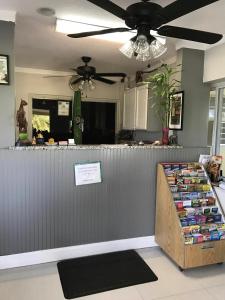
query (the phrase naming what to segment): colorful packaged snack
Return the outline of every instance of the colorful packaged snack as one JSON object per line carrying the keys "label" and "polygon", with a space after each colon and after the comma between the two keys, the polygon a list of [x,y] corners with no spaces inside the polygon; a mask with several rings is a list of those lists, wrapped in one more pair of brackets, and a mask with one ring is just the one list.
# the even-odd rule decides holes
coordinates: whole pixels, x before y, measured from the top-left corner
{"label": "colorful packaged snack", "polygon": [[204,216],[205,215],[209,215],[211,211],[210,208],[206,207],[208,208],[204,208],[203,211]]}
{"label": "colorful packaged snack", "polygon": [[196,191],[195,188],[195,186],[193,185],[188,185],[188,189],[187,187],[188,192],[192,192]]}
{"label": "colorful packaged snack", "polygon": [[208,233],[204,234],[203,235],[203,240],[204,242],[212,240],[211,239],[211,235]]}
{"label": "colorful packaged snack", "polygon": [[208,199],[200,199],[200,205],[203,206],[207,206],[208,201],[206,200]]}
{"label": "colorful packaged snack", "polygon": [[192,225],[194,226],[190,226],[190,229],[192,234],[199,233],[200,231],[200,226],[198,225]]}
{"label": "colorful packaged snack", "polygon": [[205,185],[202,185],[202,190],[205,191],[206,191],[206,192],[211,190],[211,186],[207,184],[203,184]]}
{"label": "colorful packaged snack", "polygon": [[219,232],[219,236],[220,240],[224,240],[225,238],[225,232]]}
{"label": "colorful packaged snack", "polygon": [[180,170],[187,170],[188,166],[187,164],[182,164],[184,163],[180,164]]}
{"label": "colorful packaged snack", "polygon": [[179,185],[184,183],[184,182],[183,178],[177,178],[176,180],[176,184],[178,184]]}
{"label": "colorful packaged snack", "polygon": [[201,243],[205,240],[203,240],[203,235],[199,233],[194,234],[192,235],[193,237],[193,242],[194,244]]}
{"label": "colorful packaged snack", "polygon": [[191,177],[197,177],[198,175],[199,174],[195,171],[191,171],[190,174]]}
{"label": "colorful packaged snack", "polygon": [[171,164],[163,164],[164,171],[166,172],[167,171],[171,171]]}
{"label": "colorful packaged snack", "polygon": [[173,197],[175,201],[177,200],[181,200],[181,194],[179,193],[173,193]]}
{"label": "colorful packaged snack", "polygon": [[209,215],[208,217],[207,215],[206,223],[214,223],[214,216]]}
{"label": "colorful packaged snack", "polygon": [[175,171],[179,171],[180,169],[180,165],[178,164],[171,164],[171,170]]}
{"label": "colorful packaged snack", "polygon": [[175,204],[177,209],[179,210],[183,209],[183,202],[181,201],[176,201]]}
{"label": "colorful packaged snack", "polygon": [[196,168],[195,164],[193,163],[188,163],[188,169],[191,170]]}
{"label": "colorful packaged snack", "polygon": [[183,207],[186,208],[190,208],[192,204],[192,201],[190,200],[186,200],[182,201],[183,203]]}
{"label": "colorful packaged snack", "polygon": [[208,199],[212,197],[213,197],[213,193],[210,191],[211,192],[206,192],[205,194],[205,198],[209,198]]}
{"label": "colorful packaged snack", "polygon": [[183,178],[183,183],[186,184],[191,184],[192,183],[192,179],[190,178]]}
{"label": "colorful packaged snack", "polygon": [[221,231],[225,231],[225,224],[223,223],[218,223],[216,224],[217,226],[217,230]]}
{"label": "colorful packaged snack", "polygon": [[184,227],[182,228],[184,235],[190,235],[191,231],[190,227],[188,226],[186,227]]}
{"label": "colorful packaged snack", "polygon": [[194,199],[196,200],[192,200],[192,207],[200,207],[201,205],[200,201],[198,200],[200,199]]}
{"label": "colorful packaged snack", "polygon": [[175,177],[171,176],[173,177],[167,177],[167,182],[168,180],[169,185],[175,185]]}
{"label": "colorful packaged snack", "polygon": [[188,225],[188,219],[187,218],[184,218],[180,219],[180,220],[182,228],[183,227],[189,226]]}
{"label": "colorful packaged snack", "polygon": [[219,232],[217,231],[212,231],[210,234],[210,239],[213,240],[219,240],[220,238]]}
{"label": "colorful packaged snack", "polygon": [[188,217],[188,224],[189,226],[193,226],[197,225],[196,219],[194,215],[193,217]]}
{"label": "colorful packaged snack", "polygon": [[222,218],[222,215],[220,214],[216,214],[212,216],[215,223],[217,222],[221,222]]}
{"label": "colorful packaged snack", "polygon": [[207,201],[207,205],[210,206],[211,206],[215,205],[216,201],[217,200],[213,197],[208,197]]}
{"label": "colorful packaged snack", "polygon": [[189,218],[190,217],[194,216],[196,211],[195,212],[195,208],[191,207],[187,207],[186,209],[185,207],[186,214]]}
{"label": "colorful packaged snack", "polygon": [[208,225],[209,231],[210,232],[218,230],[217,229],[217,224],[212,224],[214,223]]}
{"label": "colorful packaged snack", "polygon": [[204,234],[208,234],[210,232],[209,227],[209,225],[207,224],[203,224],[205,225],[201,225],[200,230],[201,233]]}
{"label": "colorful packaged snack", "polygon": [[181,170],[181,172],[182,176],[189,177],[190,177],[190,170],[189,170],[183,169],[185,170]]}
{"label": "colorful packaged snack", "polygon": [[193,208],[195,209],[195,215],[203,215],[203,208],[202,207]]}
{"label": "colorful packaged snack", "polygon": [[186,210],[179,210],[177,211],[178,215],[179,218],[183,218],[186,217]]}
{"label": "colorful packaged snack", "polygon": [[214,206],[216,207],[211,207],[211,213],[213,214],[217,214],[218,212],[218,207]]}
{"label": "colorful packaged snack", "polygon": [[178,191],[181,192],[187,192],[188,190],[188,186],[186,185],[178,185]]}
{"label": "colorful packaged snack", "polygon": [[171,192],[177,192],[178,190],[178,189],[177,185],[170,185]]}
{"label": "colorful packaged snack", "polygon": [[193,244],[193,238],[190,234],[190,236],[185,236],[185,244],[188,245]]}

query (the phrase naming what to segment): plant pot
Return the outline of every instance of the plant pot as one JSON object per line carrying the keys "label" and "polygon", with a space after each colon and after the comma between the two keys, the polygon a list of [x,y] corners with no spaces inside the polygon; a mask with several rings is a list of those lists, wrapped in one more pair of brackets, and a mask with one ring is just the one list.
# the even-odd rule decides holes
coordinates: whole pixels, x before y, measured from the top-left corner
{"label": "plant pot", "polygon": [[162,131],[163,134],[162,139],[162,144],[164,145],[168,145],[169,143],[169,128],[165,127],[167,128],[163,128]]}

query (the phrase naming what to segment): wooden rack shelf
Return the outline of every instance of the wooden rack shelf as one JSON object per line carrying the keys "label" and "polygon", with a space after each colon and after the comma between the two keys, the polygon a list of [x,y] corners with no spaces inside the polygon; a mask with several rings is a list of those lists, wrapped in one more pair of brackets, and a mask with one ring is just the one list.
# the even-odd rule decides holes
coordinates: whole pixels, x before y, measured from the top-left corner
{"label": "wooden rack shelf", "polygon": [[[178,214],[174,199],[167,178],[165,174],[163,165],[159,163],[157,171],[157,186],[156,209],[155,238],[157,243],[168,256],[182,269],[186,269],[206,265],[225,262],[225,241],[224,239],[212,241],[207,241],[195,244],[185,244],[184,234]],[[217,198],[217,206],[219,206],[219,201]]]}

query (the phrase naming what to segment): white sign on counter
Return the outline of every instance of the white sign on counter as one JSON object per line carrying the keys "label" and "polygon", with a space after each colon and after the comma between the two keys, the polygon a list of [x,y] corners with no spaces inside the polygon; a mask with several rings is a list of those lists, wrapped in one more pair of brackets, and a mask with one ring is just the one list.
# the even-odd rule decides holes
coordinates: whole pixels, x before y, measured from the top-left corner
{"label": "white sign on counter", "polygon": [[102,182],[101,173],[101,163],[99,162],[87,162],[89,163],[85,163],[75,164],[74,169],[75,167],[75,184],[76,186],[83,185],[98,183],[100,183]]}

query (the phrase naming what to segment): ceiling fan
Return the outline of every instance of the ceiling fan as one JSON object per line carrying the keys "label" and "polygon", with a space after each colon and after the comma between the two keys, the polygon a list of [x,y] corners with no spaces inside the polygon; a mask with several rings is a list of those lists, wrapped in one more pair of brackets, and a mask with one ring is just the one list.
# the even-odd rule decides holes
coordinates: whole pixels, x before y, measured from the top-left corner
{"label": "ceiling fan", "polygon": [[111,85],[116,83],[117,82],[103,77],[122,77],[123,80],[126,76],[127,75],[124,73],[98,73],[96,72],[96,68],[87,64],[91,61],[91,57],[83,56],[81,58],[84,63],[84,65],[77,67],[72,70],[76,71],[79,77],[78,78],[74,78],[72,77],[70,81],[70,86],[72,87],[77,84],[81,82],[79,88],[82,89],[82,86],[86,85],[84,83],[89,84],[90,89],[94,89],[94,84],[93,80],[96,80]]}
{"label": "ceiling fan", "polygon": [[[77,75],[70,75],[71,77],[69,81],[69,85],[73,90],[78,88],[77,87],[77,83],[78,85],[80,82],[79,89],[82,90],[86,87],[87,87],[92,90],[95,89],[95,84],[93,80],[96,80],[102,82],[106,84],[110,84],[111,85],[116,83],[117,82],[107,78],[103,78],[105,77],[121,77],[121,79],[122,83],[127,75],[124,73],[98,73],[96,72],[96,68],[87,64],[91,61],[91,57],[86,56],[82,56],[81,59],[84,63],[85,64],[76,68],[72,68],[73,71],[76,71]],[[47,77],[63,77],[61,76],[44,76]]]}
{"label": "ceiling fan", "polygon": [[120,49],[124,54],[130,58],[134,56],[139,60],[144,61],[152,57],[154,58],[158,57],[165,52],[165,47],[149,32],[152,30],[156,31],[159,35],[209,44],[213,44],[217,42],[222,38],[221,34],[214,33],[167,25],[164,25],[178,18],[215,2],[219,0],[177,0],[173,2],[165,7],[163,7],[158,4],[145,0],[128,6],[126,10],[115,4],[109,0],[86,0],[111,13],[124,21],[127,27],[113,28],[109,28],[103,30],[71,34],[67,35],[72,38],[80,38],[118,32],[124,32],[136,30],[137,34],[129,42],[130,44]]}

